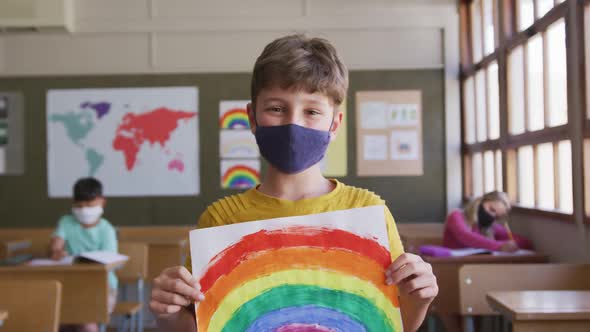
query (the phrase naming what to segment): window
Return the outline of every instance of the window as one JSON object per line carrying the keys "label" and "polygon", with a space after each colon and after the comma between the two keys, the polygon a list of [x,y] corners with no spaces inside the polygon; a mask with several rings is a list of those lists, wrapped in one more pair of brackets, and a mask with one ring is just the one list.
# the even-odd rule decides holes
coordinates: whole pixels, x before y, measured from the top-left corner
{"label": "window", "polygon": [[525,132],[525,115],[524,111],[525,107],[524,88],[524,70],[523,64],[524,58],[523,47],[519,46],[513,50],[508,59],[508,84],[509,123],[509,130],[511,134],[519,134]]}
{"label": "window", "polygon": [[[575,133],[569,127],[576,124],[570,117],[578,112],[583,119],[583,110],[569,110],[570,104],[579,109],[577,102],[568,103],[568,98],[580,98],[576,90],[568,91],[568,85],[572,88],[568,75],[568,60],[574,50],[566,48],[566,40],[581,40],[580,36],[568,36],[568,32],[578,35],[583,29],[566,29],[572,16],[567,13],[574,7],[585,12],[585,36],[586,76],[590,76],[590,0],[585,0],[585,7],[577,0],[472,0],[461,3],[463,50],[462,77],[464,189],[465,198],[471,198],[493,190],[505,190],[520,213],[538,213],[546,211],[565,220],[574,220],[573,183],[572,146]],[[585,134],[587,138],[584,145],[586,169],[586,211],[590,219],[590,132],[590,84],[586,84],[587,105]],[[505,22],[501,29],[498,22]],[[580,49],[577,42],[573,47]],[[507,124],[504,130],[500,124]]]}
{"label": "window", "polygon": [[565,23],[563,19],[551,25],[548,29],[546,35],[547,63],[547,67],[548,116],[547,125],[552,126],[563,125],[567,123],[567,79],[566,56],[565,33]]}

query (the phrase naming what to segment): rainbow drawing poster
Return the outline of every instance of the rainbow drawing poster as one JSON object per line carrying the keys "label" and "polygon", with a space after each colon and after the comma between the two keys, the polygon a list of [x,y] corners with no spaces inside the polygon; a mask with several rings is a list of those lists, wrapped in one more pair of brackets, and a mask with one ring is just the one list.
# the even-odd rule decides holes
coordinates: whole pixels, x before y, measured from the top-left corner
{"label": "rainbow drawing poster", "polygon": [[246,106],[251,101],[247,100],[234,100],[230,101],[220,101],[220,105],[219,124],[220,129],[249,129],[249,123]]}
{"label": "rainbow drawing poster", "polygon": [[221,158],[235,159],[252,158],[254,159],[259,157],[259,149],[254,134],[249,130],[227,130],[225,129],[220,131],[220,154]]}
{"label": "rainbow drawing poster", "polygon": [[260,181],[260,160],[256,159],[252,160],[221,160],[221,186],[225,189],[245,189],[255,187]]}
{"label": "rainbow drawing poster", "polygon": [[193,274],[199,281],[205,300],[195,305],[198,331],[219,332],[267,332],[347,332],[368,331],[372,332],[403,331],[396,286],[386,286],[384,272],[391,261],[383,205],[304,216],[291,217],[249,222],[190,231],[190,242]]}

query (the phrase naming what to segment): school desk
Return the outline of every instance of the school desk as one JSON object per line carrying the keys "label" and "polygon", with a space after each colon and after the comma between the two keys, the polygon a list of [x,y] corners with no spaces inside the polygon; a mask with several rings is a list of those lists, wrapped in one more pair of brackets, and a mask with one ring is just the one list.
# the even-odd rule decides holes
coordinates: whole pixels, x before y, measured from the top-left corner
{"label": "school desk", "polygon": [[95,322],[101,324],[109,323],[109,317],[107,305],[108,291],[108,273],[125,264],[123,261],[107,265],[90,263],[78,263],[71,265],[33,266],[24,265],[0,267],[0,279],[7,280],[56,280],[62,283],[62,294],[60,320],[60,324],[78,324]]}
{"label": "school desk", "polygon": [[466,264],[491,264],[514,263],[544,263],[548,261],[547,255],[538,254],[518,256],[495,256],[487,254],[461,257],[424,257],[424,260],[431,264],[439,287],[439,294],[433,301],[430,307],[430,313],[434,314],[440,317],[447,331],[461,331],[461,326],[459,291],[459,269]]}
{"label": "school desk", "polygon": [[15,240],[24,239],[30,241],[30,246],[27,250],[27,253],[33,254],[33,257],[46,257],[48,256],[50,240],[55,228],[43,227],[36,227],[32,228],[0,228],[0,240]]}
{"label": "school desk", "polygon": [[4,239],[6,240],[0,240],[0,260],[4,260],[15,256],[20,254],[29,253],[31,245],[31,241],[27,239],[14,239],[10,240]]}
{"label": "school desk", "polygon": [[0,309],[0,328],[3,324],[5,319],[6,320],[8,316],[8,311]]}
{"label": "school desk", "polygon": [[398,232],[403,245],[406,252],[418,253],[419,246],[429,244],[438,245],[442,245],[442,241],[444,229],[444,223],[398,223],[397,225]]}
{"label": "school desk", "polygon": [[512,322],[513,332],[536,332],[557,331],[586,332],[590,330],[590,291],[506,291],[504,292],[491,292],[486,296],[490,306]]}

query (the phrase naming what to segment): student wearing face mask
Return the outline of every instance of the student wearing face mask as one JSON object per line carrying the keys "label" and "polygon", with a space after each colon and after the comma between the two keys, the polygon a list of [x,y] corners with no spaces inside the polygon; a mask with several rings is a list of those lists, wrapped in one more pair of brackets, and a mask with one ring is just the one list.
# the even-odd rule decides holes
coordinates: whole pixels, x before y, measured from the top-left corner
{"label": "student wearing face mask", "polygon": [[[393,218],[383,199],[367,190],[347,185],[336,180],[323,178],[320,168],[320,163],[330,142],[334,140],[344,117],[339,108],[347,93],[348,83],[348,71],[340,61],[333,46],[327,40],[294,35],[277,39],[267,45],[255,63],[251,85],[251,102],[247,107],[252,131],[262,155],[270,165],[260,185],[245,192],[222,199],[212,204],[204,211],[199,220],[198,227],[209,227],[282,217],[306,215],[339,210],[378,205],[384,206],[392,257],[394,261],[383,276],[383,282],[389,285],[397,285],[400,293],[399,300],[404,329],[408,331],[416,331],[423,321],[429,305],[439,290],[431,266],[416,255],[404,253]],[[160,331],[196,331],[193,302],[205,299],[190,271],[191,264],[188,259],[186,266],[178,266],[165,269],[153,282],[150,308],[155,315]],[[372,220],[358,220],[362,224]]]}
{"label": "student wearing face mask", "polygon": [[511,235],[509,231],[502,222],[509,214],[511,206],[507,193],[495,191],[488,193],[481,197],[470,202],[464,210],[455,210],[448,215],[445,225],[443,241],[443,245],[450,248],[479,248],[497,251],[513,252],[519,249],[532,249],[531,243],[525,238],[516,234]]}
{"label": "student wearing face mask", "polygon": [[[96,178],[82,178],[77,181],[73,188],[73,200],[71,213],[61,217],[50,241],[50,253],[52,259],[57,260],[69,255],[75,255],[91,251],[103,251],[118,252],[118,247],[115,229],[106,219],[102,218],[103,210],[106,201],[102,192],[102,185]],[[115,305],[117,293],[117,279],[113,272],[110,272],[108,277],[109,287],[108,308],[111,313]],[[62,327],[64,331],[98,331],[98,324],[91,323],[77,326]]]}

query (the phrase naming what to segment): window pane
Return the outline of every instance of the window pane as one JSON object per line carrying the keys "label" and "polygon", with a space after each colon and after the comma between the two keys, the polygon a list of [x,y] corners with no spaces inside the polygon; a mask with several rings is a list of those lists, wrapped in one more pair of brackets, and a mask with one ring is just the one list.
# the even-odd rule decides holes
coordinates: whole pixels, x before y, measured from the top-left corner
{"label": "window pane", "polygon": [[498,65],[494,61],[488,68],[487,72],[488,104],[488,118],[489,124],[488,128],[489,130],[488,135],[489,139],[494,139],[499,138],[500,131],[499,116],[499,88]]}
{"label": "window pane", "polygon": [[469,144],[471,143],[475,143],[475,131],[476,127],[475,120],[475,100],[474,81],[473,77],[470,77],[465,80],[463,88],[464,108],[464,124],[465,142]]}
{"label": "window pane", "polygon": [[476,197],[483,195],[483,168],[482,157],[481,153],[475,153],[472,160],[473,162],[472,166],[473,176],[473,195]]}
{"label": "window pane", "polygon": [[518,29],[521,31],[527,28],[533,24],[534,20],[534,11],[533,0],[517,0],[518,24]]}
{"label": "window pane", "polygon": [[524,132],[524,107],[524,81],[523,58],[523,49],[520,45],[510,53],[508,60],[508,91],[509,123],[509,130],[511,134],[519,134]]}
{"label": "window pane", "polygon": [[473,57],[473,62],[475,63],[479,62],[482,58],[482,27],[481,8],[481,4],[480,0],[476,0],[471,5],[471,19],[472,35]]}
{"label": "window pane", "polygon": [[483,24],[484,32],[484,52],[486,55],[490,54],[494,51],[495,47],[494,30],[494,0],[482,0],[483,2],[484,20]]}
{"label": "window pane", "polygon": [[567,79],[566,56],[565,33],[565,24],[563,18],[549,27],[546,34],[548,65],[548,79],[549,125],[552,126],[562,125],[567,123]]}
{"label": "window pane", "polygon": [[584,173],[585,207],[586,215],[590,217],[590,139],[584,139],[584,153],[583,157],[584,159],[584,163],[583,167]]}
{"label": "window pane", "polygon": [[555,189],[554,180],[554,172],[553,143],[538,144],[537,151],[537,181],[538,187],[536,188],[537,192],[537,206],[542,209],[555,209],[555,198],[554,193]]}
{"label": "window pane", "polygon": [[559,209],[568,213],[573,213],[573,199],[572,176],[572,165],[571,146],[570,141],[563,141],[558,143],[558,149],[559,159],[558,163],[559,171]]}
{"label": "window pane", "polygon": [[496,186],[496,190],[501,191],[503,191],[503,185],[502,164],[502,154],[501,150],[497,150],[495,153],[495,174]]}
{"label": "window pane", "polygon": [[476,73],[475,77],[476,101],[476,111],[477,133],[477,140],[481,142],[486,140],[487,136],[487,130],[486,102],[486,88],[485,71],[481,70]]}
{"label": "window pane", "polygon": [[[586,63],[586,75],[587,103],[586,101],[587,107],[587,117],[590,118],[590,33],[585,33]],[[585,32],[590,31],[590,5],[587,5],[585,11]]]}
{"label": "window pane", "polygon": [[542,17],[543,16],[552,8],[554,4],[553,0],[536,0],[537,2],[537,6],[538,18]]}
{"label": "window pane", "polygon": [[534,175],[533,150],[532,146],[526,146],[518,149],[518,201],[520,205],[527,207],[534,207],[535,203],[534,190]]}
{"label": "window pane", "polygon": [[542,129],[544,126],[544,110],[543,63],[543,41],[541,35],[536,35],[529,40],[526,50],[527,56],[527,77],[526,81],[527,85],[527,101],[528,119],[527,128],[532,131]]}
{"label": "window pane", "polygon": [[486,151],[484,154],[484,191],[487,193],[495,190],[495,170],[494,151]]}

